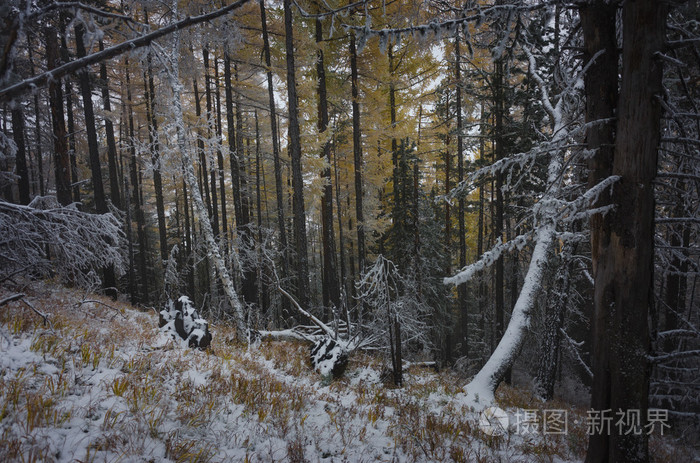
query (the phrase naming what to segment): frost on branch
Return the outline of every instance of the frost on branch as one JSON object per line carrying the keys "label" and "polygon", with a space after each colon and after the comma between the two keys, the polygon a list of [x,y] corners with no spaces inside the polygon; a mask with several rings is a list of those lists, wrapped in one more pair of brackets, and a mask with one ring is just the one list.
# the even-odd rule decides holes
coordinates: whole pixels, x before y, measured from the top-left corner
{"label": "frost on branch", "polygon": [[99,285],[98,269],[112,265],[117,275],[124,274],[125,262],[123,250],[124,236],[118,219],[112,214],[91,214],[79,211],[73,206],[61,207],[55,197],[37,197],[27,207],[0,201],[0,282],[19,274],[30,274],[40,277],[48,276],[54,272],[63,280],[81,286]]}
{"label": "frost on branch", "polygon": [[206,349],[211,344],[212,336],[208,328],[208,322],[199,316],[190,299],[186,296],[181,296],[176,302],[168,301],[165,309],[160,312],[159,327],[164,333],[168,334],[175,340],[186,346],[194,348]]}

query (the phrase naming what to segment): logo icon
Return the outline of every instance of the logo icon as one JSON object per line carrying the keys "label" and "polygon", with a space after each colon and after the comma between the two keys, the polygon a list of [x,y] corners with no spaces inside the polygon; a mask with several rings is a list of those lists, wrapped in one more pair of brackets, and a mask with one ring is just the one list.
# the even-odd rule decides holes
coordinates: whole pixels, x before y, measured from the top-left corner
{"label": "logo icon", "polygon": [[507,432],[509,424],[509,419],[507,413],[502,409],[495,406],[485,408],[480,414],[479,421],[479,428],[486,434],[492,436],[499,436],[503,435]]}

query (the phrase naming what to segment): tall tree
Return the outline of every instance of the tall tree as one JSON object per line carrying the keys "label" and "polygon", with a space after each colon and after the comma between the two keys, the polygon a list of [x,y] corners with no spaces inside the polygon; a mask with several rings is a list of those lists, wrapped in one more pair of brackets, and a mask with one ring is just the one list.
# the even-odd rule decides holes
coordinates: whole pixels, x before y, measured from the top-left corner
{"label": "tall tree", "polygon": [[[149,139],[149,143],[153,175],[154,191],[156,198],[156,208],[159,236],[159,245],[161,261],[162,265],[164,266],[169,257],[165,216],[165,210],[163,192],[163,187],[160,146],[155,101],[155,84],[153,74],[151,54],[148,54],[146,61],[146,70],[144,74],[144,88]],[[144,21],[148,25],[148,12],[144,9]]]}
{"label": "tall tree", "polygon": [[[664,48],[668,4],[652,0],[624,2],[622,13],[623,40],[621,85],[617,109],[617,121],[611,174],[620,178],[610,198],[615,208],[609,215],[609,228],[597,243],[595,276],[593,346],[594,383],[592,390],[592,405],[595,410],[640,410],[640,432],[627,433],[616,427],[607,432],[590,435],[587,461],[644,462],[649,460],[647,433],[642,430],[647,421],[649,366],[649,324],[650,307],[653,303],[654,203],[653,182],[656,176],[660,129],[661,106],[657,98],[662,89],[662,61],[657,58]],[[615,81],[616,74],[606,77]]]}
{"label": "tall tree", "polygon": [[[261,19],[263,42],[263,53],[266,72],[272,145],[273,151],[273,156],[278,225],[279,233],[279,246],[281,251],[282,261],[281,277],[286,278],[289,274],[289,254],[284,207],[284,194],[282,176],[276,107],[275,103],[269,36],[267,28],[266,10],[264,0],[259,0]],[[282,309],[284,313],[288,314],[290,310],[290,303],[286,298],[282,298]]]}
{"label": "tall tree", "polygon": [[289,111],[289,124],[288,128],[289,150],[291,161],[293,197],[293,222],[297,272],[296,281],[297,285],[296,292],[300,305],[305,308],[309,307],[310,297],[306,226],[306,218],[304,202],[304,189],[302,165],[296,77],[292,11],[291,0],[284,0],[285,43],[287,75],[287,87]]}
{"label": "tall tree", "polygon": [[[108,151],[108,162],[110,186],[110,199],[117,209],[122,209],[120,190],[119,177],[117,165],[117,153],[114,130],[114,126],[111,114],[111,105],[109,89],[109,83],[106,64],[104,61],[100,63],[100,75],[103,105],[105,116],[104,120],[105,128],[105,133]],[[104,50],[104,43],[100,40],[99,45],[100,51]]]}
{"label": "tall tree", "polygon": [[356,221],[358,264],[360,275],[365,270],[365,244],[363,202],[363,189],[362,170],[363,172],[361,125],[360,116],[359,91],[357,61],[357,56],[356,39],[354,33],[351,33],[349,47],[351,71],[352,120],[354,171],[355,201]]}
{"label": "tall tree", "polygon": [[[66,130],[64,116],[63,95],[60,80],[51,80],[48,85],[49,91],[49,104],[51,112],[53,135],[55,181],[57,198],[60,204],[65,206],[71,204],[70,163],[67,144]],[[49,25],[44,28],[44,36],[46,45],[47,70],[55,69],[59,64],[59,52],[57,31],[54,26]]]}
{"label": "tall tree", "polygon": [[149,253],[145,225],[145,220],[139,187],[139,173],[137,155],[135,144],[135,125],[133,111],[133,105],[129,61],[127,57],[125,60],[125,81],[127,105],[127,112],[129,140],[129,170],[131,182],[131,186],[133,190],[131,197],[135,213],[137,225],[137,236],[139,252],[138,257],[139,261],[140,289],[138,296],[134,299],[141,303],[147,303],[149,299],[148,254]]}
{"label": "tall tree", "polygon": [[29,205],[30,199],[29,170],[27,164],[27,157],[25,143],[25,129],[23,112],[19,102],[11,111],[13,138],[17,147],[15,156],[16,160],[16,168],[19,179],[18,181],[19,199],[20,204]]}
{"label": "tall tree", "polygon": [[[464,132],[462,108],[462,81],[461,72],[460,27],[458,26],[454,44],[455,66],[454,76],[456,89],[456,127],[457,149],[457,180],[460,185],[464,180],[464,161],[463,140]],[[459,268],[466,266],[466,237],[465,214],[465,200],[463,195],[459,196],[457,214],[458,222],[459,260]],[[463,320],[465,355],[468,353],[468,317],[466,300],[467,298],[467,289],[465,285],[461,285],[458,289],[458,302],[461,316]]]}
{"label": "tall tree", "polygon": [[[96,213],[100,214],[105,214],[109,212],[106,200],[103,183],[97,137],[96,124],[92,99],[92,92],[89,75],[87,68],[83,68],[79,74],[79,78],[83,104],[83,108],[85,120],[85,126],[87,134],[92,183]],[[116,299],[117,295],[114,267],[108,266],[103,269],[104,279],[103,284],[110,296]],[[81,23],[75,26],[77,56],[80,58],[87,55],[84,43],[85,28]]]}
{"label": "tall tree", "polygon": [[[79,78],[85,121],[85,128],[88,140],[88,146],[92,185],[96,212],[98,213],[107,213],[108,211],[104,190],[98,144],[90,80],[87,68],[83,68],[79,74]],[[83,24],[78,24],[75,28],[77,57],[81,58],[87,55],[84,43],[84,38],[85,30]]]}
{"label": "tall tree", "polygon": [[323,274],[322,283],[323,303],[324,307],[328,307],[332,304],[337,309],[341,309],[340,290],[337,269],[335,240],[333,222],[333,191],[331,175],[331,141],[328,135],[328,126],[329,120],[323,45],[323,30],[320,18],[316,18],[315,25],[315,38],[318,49],[316,65],[317,75],[318,125],[319,136],[328,138],[323,143],[320,156],[326,161],[321,173],[324,182],[321,203],[323,256]]}

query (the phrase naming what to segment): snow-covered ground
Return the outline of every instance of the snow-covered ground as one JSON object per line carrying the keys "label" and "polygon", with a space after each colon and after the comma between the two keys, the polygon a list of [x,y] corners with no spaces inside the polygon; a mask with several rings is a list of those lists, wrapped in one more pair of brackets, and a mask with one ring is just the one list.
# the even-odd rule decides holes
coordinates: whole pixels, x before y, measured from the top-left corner
{"label": "snow-covered ground", "polygon": [[[479,426],[479,414],[468,409],[459,399],[464,377],[412,368],[405,377],[406,387],[397,390],[382,381],[381,361],[365,355],[354,355],[343,378],[330,382],[310,369],[308,345],[286,342],[265,342],[255,349],[229,342],[234,334],[227,326],[212,326],[213,339],[211,352],[188,349],[159,331],[157,314],[138,311],[125,304],[46,284],[36,283],[26,290],[26,299],[36,310],[47,314],[50,325],[20,300],[0,307],[0,461],[150,461],[258,461],[323,462],[426,461],[581,461],[587,440],[581,412],[568,407],[568,433],[557,435],[521,431],[512,423],[526,409],[544,407],[519,390],[503,388],[497,393],[498,404],[507,411],[511,426],[504,435],[491,435]],[[0,287],[0,300],[13,293]]]}

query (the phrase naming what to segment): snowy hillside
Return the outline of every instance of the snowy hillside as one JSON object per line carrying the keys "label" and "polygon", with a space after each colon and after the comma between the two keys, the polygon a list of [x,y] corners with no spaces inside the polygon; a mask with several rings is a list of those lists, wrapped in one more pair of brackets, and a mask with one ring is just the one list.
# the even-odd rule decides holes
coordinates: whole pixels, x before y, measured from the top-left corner
{"label": "snowy hillside", "polygon": [[[234,337],[229,327],[213,326],[212,350],[207,352],[181,347],[159,331],[157,314],[140,312],[124,304],[45,284],[35,284],[24,290],[26,297],[0,307],[0,395],[2,406],[0,425],[0,461],[261,461],[320,462],[427,461],[580,461],[586,445],[585,411],[577,411],[560,404],[541,404],[519,391],[502,387],[497,393],[498,404],[508,411],[511,426],[505,435],[491,435],[479,426],[479,415],[460,405],[458,392],[465,379],[412,367],[406,376],[404,389],[395,389],[381,381],[381,361],[362,355],[354,355],[343,378],[329,383],[308,367],[308,345],[288,342],[264,343],[254,349],[226,342]],[[525,432],[513,425],[525,409],[564,408],[568,415],[568,433],[559,435]],[[668,458],[667,449],[656,441],[656,458]],[[0,301],[15,293],[0,288]],[[37,312],[47,314],[47,324]]]}

